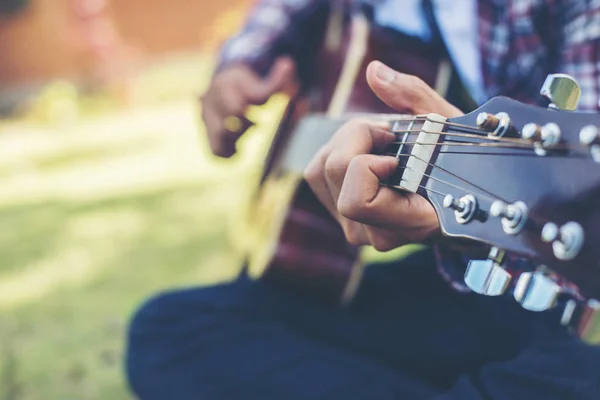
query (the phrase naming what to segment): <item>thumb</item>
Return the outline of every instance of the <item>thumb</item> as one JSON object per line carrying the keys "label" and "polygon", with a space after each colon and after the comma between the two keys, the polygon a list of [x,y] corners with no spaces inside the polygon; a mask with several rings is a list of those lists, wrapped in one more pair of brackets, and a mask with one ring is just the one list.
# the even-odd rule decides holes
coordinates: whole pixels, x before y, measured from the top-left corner
{"label": "thumb", "polygon": [[281,57],[275,61],[267,76],[258,83],[248,95],[250,102],[258,105],[267,101],[269,97],[278,92],[286,91],[289,94],[294,91],[296,75],[296,68],[293,60],[288,57]]}
{"label": "thumb", "polygon": [[419,114],[436,113],[446,117],[455,117],[463,114],[460,110],[452,105],[426,84],[422,80],[415,76],[397,72],[378,61],[371,62],[367,69],[367,80],[369,85],[376,95],[385,103],[396,110],[402,112],[408,112],[414,114]]}

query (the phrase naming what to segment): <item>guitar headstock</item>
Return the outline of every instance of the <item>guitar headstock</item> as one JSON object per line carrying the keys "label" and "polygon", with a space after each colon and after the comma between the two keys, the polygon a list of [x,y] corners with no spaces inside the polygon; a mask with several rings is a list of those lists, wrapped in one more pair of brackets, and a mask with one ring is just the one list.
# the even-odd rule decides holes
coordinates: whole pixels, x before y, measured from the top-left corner
{"label": "guitar headstock", "polygon": [[[600,244],[596,241],[600,236],[600,115],[562,110],[575,108],[579,94],[577,84],[562,74],[549,77],[541,92],[552,101],[548,109],[528,105],[503,97],[494,98],[472,113],[445,121],[431,155],[420,163],[428,165],[417,190],[428,197],[437,211],[443,233],[451,237],[469,239],[494,246],[490,259],[472,262],[465,278],[467,284],[477,292],[495,296],[505,290],[511,277],[502,267],[504,251],[528,258],[541,269],[535,274],[523,274],[520,282],[516,282],[515,298],[524,304],[541,295],[532,291],[553,292],[555,288],[545,271],[554,271],[578,285],[584,295],[600,299]],[[433,133],[431,126],[422,128],[410,154],[404,154],[409,161],[402,165],[408,170],[416,168],[408,164],[418,151],[413,149]],[[531,309],[540,308],[546,301],[539,300]]]}

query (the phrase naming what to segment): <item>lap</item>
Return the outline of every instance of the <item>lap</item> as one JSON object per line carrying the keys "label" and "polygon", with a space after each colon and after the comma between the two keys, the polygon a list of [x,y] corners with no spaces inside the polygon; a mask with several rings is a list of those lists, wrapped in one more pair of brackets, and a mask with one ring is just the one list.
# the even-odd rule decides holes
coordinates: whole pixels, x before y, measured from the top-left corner
{"label": "lap", "polygon": [[[171,398],[176,399],[296,399],[361,400],[374,397],[382,400],[399,398],[426,399],[440,391],[416,378],[339,348],[333,347],[285,322],[286,317],[303,318],[294,312],[299,310],[290,297],[286,303],[288,307],[267,308],[257,307],[258,302],[266,306],[276,300],[281,304],[282,298],[275,293],[248,282],[238,282],[207,289],[194,289],[167,293],[150,300],[137,314],[131,325],[127,364],[130,383],[142,400]],[[303,314],[308,308],[302,307]]]}
{"label": "lap", "polygon": [[[510,302],[494,302],[489,299],[454,293],[439,278],[427,259],[417,258],[397,266],[392,272],[389,267],[372,267],[354,303],[349,309],[329,309],[273,287],[244,279],[216,287],[169,292],[151,299],[139,310],[131,325],[128,354],[129,376],[134,388],[155,393],[168,386],[199,395],[203,393],[209,398],[236,398],[235,392],[248,399],[273,397],[286,398],[363,398],[365,393],[382,392],[379,398],[401,398],[408,392],[415,398],[451,388],[460,375],[480,369],[483,365],[512,359],[531,342],[566,340],[566,333],[541,314],[531,315]],[[147,383],[150,376],[162,377]]]}

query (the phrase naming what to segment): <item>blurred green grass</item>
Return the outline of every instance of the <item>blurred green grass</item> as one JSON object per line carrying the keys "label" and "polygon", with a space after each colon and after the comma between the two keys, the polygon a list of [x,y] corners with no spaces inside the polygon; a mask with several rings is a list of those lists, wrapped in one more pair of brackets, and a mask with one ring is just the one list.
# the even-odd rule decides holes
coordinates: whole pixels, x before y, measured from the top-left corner
{"label": "blurred green grass", "polygon": [[[50,120],[31,117],[0,123],[0,253],[0,399],[130,399],[122,369],[123,348],[128,318],[143,300],[159,291],[177,287],[208,284],[231,279],[239,272],[240,258],[226,234],[254,180],[269,134],[251,131],[241,144],[240,155],[229,161],[216,161],[209,156],[198,121],[198,107],[195,94],[201,91],[209,76],[210,60],[204,57],[191,56],[188,60],[162,64],[139,78],[147,102],[140,106],[123,110],[108,106],[100,112],[69,111],[69,119]],[[257,119],[277,118],[274,105],[258,112]],[[175,89],[167,84],[176,81]]]}

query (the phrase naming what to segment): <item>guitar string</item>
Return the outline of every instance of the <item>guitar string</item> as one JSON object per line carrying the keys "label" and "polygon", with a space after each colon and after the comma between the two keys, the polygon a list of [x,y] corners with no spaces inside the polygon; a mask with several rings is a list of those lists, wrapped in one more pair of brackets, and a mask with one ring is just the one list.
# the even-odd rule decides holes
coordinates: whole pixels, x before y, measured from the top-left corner
{"label": "guitar string", "polygon": [[[454,188],[460,191],[464,191],[467,192],[469,191],[465,188],[460,186],[446,181],[442,179],[435,177],[429,174],[423,173],[422,174],[422,175],[429,178],[433,180]],[[500,200],[497,196],[489,195],[485,193],[479,195],[485,197],[491,201]],[[407,166],[403,167],[403,168],[415,171],[413,168]],[[411,182],[409,181],[405,181],[409,183]],[[424,186],[418,185],[422,187]]]}
{"label": "guitar string", "polygon": [[[413,132],[418,133],[423,132],[432,134],[488,140],[493,143],[458,142],[428,143],[413,142],[413,144],[432,145],[440,146],[444,145],[455,146],[466,146],[495,147],[531,150],[535,149],[535,144],[528,140],[515,138],[491,137],[488,135],[481,135],[489,132],[466,125],[456,123],[435,121],[427,117],[413,117],[415,118],[398,119],[403,122],[430,121],[436,123],[441,123],[447,126],[452,126],[469,130],[476,134],[470,134],[432,131],[408,129],[402,130],[394,130],[390,129],[390,131],[396,134],[409,133]],[[413,157],[433,168],[436,168],[463,182],[468,186],[472,186],[484,194],[489,199],[495,199],[507,203],[506,200],[451,172],[443,168],[424,160],[417,156],[405,154],[398,154],[394,153],[389,155],[394,156]],[[429,178],[463,191],[470,192],[467,188],[452,184],[427,174],[422,174]],[[442,194],[417,183],[417,186],[431,192],[440,195],[444,195]],[[571,148],[562,143],[553,147],[553,149],[562,148]],[[405,141],[393,142],[393,144],[411,144],[411,142]],[[513,147],[497,142],[513,143]],[[401,188],[396,185],[386,185],[390,187]],[[485,153],[468,153],[471,154],[487,154]]]}
{"label": "guitar string", "polygon": [[[392,125],[396,122],[400,121],[405,122],[432,122],[438,124],[442,124],[446,126],[468,131],[473,137],[482,138],[486,138],[490,140],[507,141],[523,141],[526,139],[518,138],[513,138],[498,136],[500,137],[491,136],[487,135],[492,132],[478,127],[446,121],[444,122],[431,119],[425,116],[426,117],[422,117],[411,119],[403,119],[391,120],[387,126]],[[406,131],[398,131],[390,129],[394,133],[402,133]],[[429,133],[448,134],[445,132],[427,132]]]}
{"label": "guitar string", "polygon": [[[535,143],[528,141],[514,142],[506,140],[501,140],[494,138],[485,137],[476,135],[471,135],[479,139],[486,139],[494,141],[492,142],[485,143],[471,142],[461,142],[449,141],[433,144],[432,145],[440,146],[445,145],[490,147],[511,148],[510,146],[501,144],[503,143],[493,143],[496,142],[510,142],[514,143],[512,148],[517,149],[535,149]],[[424,132],[424,133],[450,136],[465,137],[472,137],[465,134],[450,133],[421,130],[402,130],[393,132],[398,134],[407,133],[415,133]],[[546,150],[580,150],[585,147],[584,145],[570,146],[565,143],[558,143],[558,144]],[[403,140],[397,142],[393,142],[390,144],[404,144]],[[420,144],[427,144],[425,143],[417,143]]]}
{"label": "guitar string", "polygon": [[[530,150],[534,150],[534,146],[518,146],[510,145],[499,143],[484,143],[458,142],[451,141],[439,143],[432,143],[413,141],[401,141],[399,142],[392,142],[391,145],[399,145],[414,144],[434,146],[447,146],[470,147],[485,147],[502,148],[517,149]],[[486,154],[484,153],[472,153],[475,154]]]}
{"label": "guitar string", "polygon": [[[419,184],[416,185],[421,188],[422,188],[427,191],[442,196],[446,197],[446,194],[442,193],[432,189],[426,187],[426,186]],[[390,188],[399,189],[404,191],[406,190],[399,185],[394,185],[383,183],[381,183],[381,186],[390,187]],[[406,181],[406,182],[411,183],[410,181]]]}
{"label": "guitar string", "polygon": [[[539,214],[533,210],[530,210],[527,217],[529,219],[536,222],[537,225],[542,225],[548,222],[553,222],[547,217]],[[439,182],[463,191],[469,194],[469,190],[460,186],[448,182],[424,173],[422,175]],[[486,193],[489,193],[473,184],[471,185],[485,192],[477,194],[490,200],[499,200],[507,204],[510,202],[492,194],[487,195]],[[433,189],[428,188],[422,184],[417,184],[418,187],[433,193],[444,197],[447,195]],[[385,186],[396,189],[406,191],[406,189],[399,185],[381,183]],[[404,180],[407,183],[415,183],[414,181]],[[415,170],[409,167],[403,167],[408,169]],[[435,166],[431,164],[430,165]]]}
{"label": "guitar string", "polygon": [[[535,221],[537,225],[543,225],[543,224],[551,221],[548,217],[540,215],[532,210],[531,209],[528,215],[528,219]],[[470,193],[467,189],[439,179],[427,174],[422,174],[425,176],[442,183],[455,188]],[[431,189],[421,184],[417,184],[418,187],[423,189],[429,192],[445,197],[447,194],[442,193],[433,189]],[[399,190],[406,191],[406,189],[399,185],[381,183],[381,185]],[[491,200],[497,199],[507,204],[507,201],[493,195],[489,196],[482,193],[478,194]],[[414,181],[404,180],[407,184],[414,183]],[[413,169],[408,167],[404,168]]]}
{"label": "guitar string", "polygon": [[[393,133],[401,134],[415,132],[413,133],[423,132],[433,134],[452,136],[471,138],[482,139],[500,142],[511,142],[520,144],[533,146],[534,142],[526,139],[520,138],[500,137],[490,136],[491,132],[478,127],[462,124],[450,122],[442,122],[430,119],[425,116],[414,119],[417,121],[422,122],[420,121],[432,122],[462,129],[472,132],[473,133],[461,133],[441,132],[421,130],[389,130]],[[580,144],[573,146],[569,146],[565,143],[560,143],[552,148],[557,149],[580,149],[578,150],[585,149],[586,145]],[[396,121],[406,121],[411,122],[413,119],[400,119]]]}
{"label": "guitar string", "polygon": [[476,139],[489,140],[495,142],[502,142],[522,144],[532,145],[533,143],[529,141],[522,139],[515,138],[491,137],[487,135],[485,136],[476,134],[466,133],[442,132],[431,131],[420,129],[412,129],[408,130],[395,130],[391,132],[395,134],[414,133],[418,133],[422,132],[432,134],[442,135],[449,136],[471,138]]}
{"label": "guitar string", "polygon": [[[504,199],[473,183],[457,175],[442,167],[436,165],[419,157],[414,155],[402,154],[395,154],[395,156],[409,157],[413,157],[418,160],[424,163],[433,168],[436,168],[443,172],[444,172],[453,177],[463,182],[468,186],[471,186],[475,188],[479,191],[485,194],[490,198],[493,198],[507,203],[508,202]],[[468,188],[460,188],[466,192],[468,192]]]}
{"label": "guitar string", "polygon": [[[468,185],[472,186],[482,192],[477,195],[486,197],[490,200],[498,200],[509,205],[509,201],[486,190],[473,183],[468,181],[453,173],[443,168],[424,160],[417,156],[416,156],[402,154],[398,156],[410,157],[414,157],[434,168],[436,168],[464,182]],[[429,178],[463,191],[467,193],[472,193],[467,188],[456,185],[432,176],[428,174],[422,173]],[[529,213],[528,218],[538,220],[538,223],[551,222],[548,218],[530,210]],[[424,186],[419,184],[418,186],[428,190]],[[397,156],[395,153],[389,156]],[[403,167],[406,168],[413,169],[409,167]],[[437,194],[442,195],[438,191]]]}

